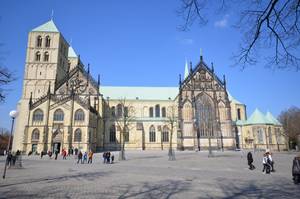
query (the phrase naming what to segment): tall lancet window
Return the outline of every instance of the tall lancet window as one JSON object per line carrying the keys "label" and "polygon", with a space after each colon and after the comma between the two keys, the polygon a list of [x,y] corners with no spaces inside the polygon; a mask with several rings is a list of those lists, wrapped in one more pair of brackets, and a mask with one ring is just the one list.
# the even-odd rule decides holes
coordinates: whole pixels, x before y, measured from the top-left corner
{"label": "tall lancet window", "polygon": [[35,59],[36,61],[40,61],[41,57],[41,53],[38,51],[37,53],[36,51]]}
{"label": "tall lancet window", "polygon": [[42,37],[40,35],[37,37],[37,41],[36,45],[37,47],[41,47],[42,45]]}
{"label": "tall lancet window", "polygon": [[51,41],[50,36],[46,36],[46,42],[45,47],[50,47],[50,43]]}
{"label": "tall lancet window", "polygon": [[208,95],[204,94],[199,96],[198,96],[196,100],[196,124],[199,129],[201,137],[202,136],[207,137],[211,137],[216,135],[215,133],[217,129],[216,130],[215,119],[215,110],[214,105],[212,100]]}

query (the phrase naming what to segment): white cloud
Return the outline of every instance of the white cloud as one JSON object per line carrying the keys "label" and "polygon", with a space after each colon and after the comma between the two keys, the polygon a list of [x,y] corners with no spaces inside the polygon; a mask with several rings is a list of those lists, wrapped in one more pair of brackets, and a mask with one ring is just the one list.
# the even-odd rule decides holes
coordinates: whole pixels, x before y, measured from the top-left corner
{"label": "white cloud", "polygon": [[181,39],[180,42],[181,44],[186,45],[190,45],[194,44],[194,40],[190,38],[183,38],[185,39]]}
{"label": "white cloud", "polygon": [[214,26],[218,28],[224,28],[228,26],[228,19],[229,15],[226,15],[223,17],[224,18],[218,21],[215,21]]}

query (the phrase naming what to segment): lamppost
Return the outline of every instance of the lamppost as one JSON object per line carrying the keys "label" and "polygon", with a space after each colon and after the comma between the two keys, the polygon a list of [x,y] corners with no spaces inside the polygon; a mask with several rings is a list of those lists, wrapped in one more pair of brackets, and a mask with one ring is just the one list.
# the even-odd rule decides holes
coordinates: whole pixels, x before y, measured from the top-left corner
{"label": "lamppost", "polygon": [[[7,150],[6,148],[7,154],[8,154],[9,151],[10,145],[12,134],[14,123],[15,118],[18,116],[18,112],[16,110],[12,110],[9,114],[12,119],[12,123],[11,128],[9,139],[7,146]],[[7,155],[5,163],[5,165],[3,175],[3,179],[5,179],[6,172],[8,161],[8,156],[9,155]]]}

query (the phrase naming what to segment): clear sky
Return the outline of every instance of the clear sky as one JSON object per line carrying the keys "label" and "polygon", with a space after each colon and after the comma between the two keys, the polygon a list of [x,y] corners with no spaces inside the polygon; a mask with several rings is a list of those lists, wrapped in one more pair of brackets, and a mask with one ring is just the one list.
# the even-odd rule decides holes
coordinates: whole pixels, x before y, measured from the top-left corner
{"label": "clear sky", "polygon": [[5,58],[1,63],[16,73],[17,80],[8,87],[6,103],[0,104],[0,127],[10,128],[9,111],[16,108],[17,103],[22,93],[22,85],[28,32],[34,28],[50,20],[52,10],[54,10],[54,21],[60,31],[73,47],[85,64],[90,63],[92,74],[97,77],[98,72],[101,76],[102,85],[123,86],[178,86],[178,73],[184,74],[185,59],[196,64],[199,60],[201,47],[203,52],[204,61],[209,64],[214,61],[215,70],[221,79],[224,73],[227,78],[229,92],[238,100],[246,104],[249,117],[256,107],[265,112],[269,109],[276,117],[283,110],[293,105],[300,107],[300,72],[265,69],[263,63],[241,70],[240,66],[232,67],[232,55],[237,51],[241,36],[239,32],[231,26],[237,20],[235,14],[231,12],[219,14],[211,13],[208,24],[204,27],[194,26],[187,32],[178,31],[177,27],[183,22],[177,15],[176,10],[179,6],[179,0],[124,0],[102,1],[67,1],[54,0],[48,1],[29,0],[23,1],[9,0],[0,2],[0,43],[4,43],[4,46],[0,46],[1,56]]}

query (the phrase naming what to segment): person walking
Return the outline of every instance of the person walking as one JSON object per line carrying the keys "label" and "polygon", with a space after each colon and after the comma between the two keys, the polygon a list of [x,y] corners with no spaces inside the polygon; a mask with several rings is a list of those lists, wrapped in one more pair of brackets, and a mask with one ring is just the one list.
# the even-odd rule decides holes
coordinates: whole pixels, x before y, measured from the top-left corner
{"label": "person walking", "polygon": [[254,170],[255,168],[255,166],[253,164],[253,157],[251,152],[248,152],[247,157],[248,165],[250,170]]}
{"label": "person walking", "polygon": [[55,149],[55,159],[56,161],[59,153],[58,149]]}
{"label": "person walking", "polygon": [[67,152],[66,150],[63,150],[62,155],[63,155],[63,159],[66,160]]}
{"label": "person walking", "polygon": [[267,150],[267,152],[266,152],[268,164],[269,164],[271,168],[271,172],[275,172],[274,167],[274,162],[272,158],[272,154]]}
{"label": "person walking", "polygon": [[87,152],[84,152],[83,159],[83,163],[87,162]]}
{"label": "person walking", "polygon": [[81,151],[79,151],[78,156],[77,164],[78,164],[80,160],[81,164],[83,164],[82,157],[83,155]]}
{"label": "person walking", "polygon": [[300,153],[299,155],[295,157],[293,161],[292,172],[293,180],[295,184],[300,184]]}
{"label": "person walking", "polygon": [[104,152],[102,158],[103,156],[103,162],[105,165],[106,162],[106,158],[107,160],[106,155],[107,152]]}
{"label": "person walking", "polygon": [[114,162],[114,154],[112,152],[111,159],[111,164],[115,163]]}
{"label": "person walking", "polygon": [[110,152],[107,152],[107,164],[111,163],[110,162]]}
{"label": "person walking", "polygon": [[88,164],[91,163],[92,165],[93,152],[90,150],[88,154]]}

